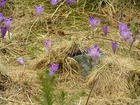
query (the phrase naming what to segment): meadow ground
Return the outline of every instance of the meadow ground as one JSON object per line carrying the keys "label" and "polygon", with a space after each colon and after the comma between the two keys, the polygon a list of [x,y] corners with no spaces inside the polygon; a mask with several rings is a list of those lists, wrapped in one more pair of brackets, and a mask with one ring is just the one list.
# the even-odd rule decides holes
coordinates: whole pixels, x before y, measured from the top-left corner
{"label": "meadow ground", "polygon": [[[54,105],[61,105],[56,97],[58,97],[63,91],[66,95],[64,101],[69,105],[85,105],[86,102],[91,89],[93,89],[89,99],[88,105],[139,105],[140,103],[140,31],[140,5],[138,0],[127,0],[116,2],[117,1],[102,0],[98,1],[98,0],[93,1],[89,0],[78,0],[68,8],[67,7],[65,2],[59,1],[58,5],[54,7],[50,5],[49,1],[45,0],[7,0],[6,6],[2,12],[6,17],[12,17],[12,24],[10,28],[10,34],[11,38],[9,40],[8,35],[6,35],[3,43],[1,40],[0,47],[0,104],[5,105],[38,105],[38,103],[33,96],[40,96],[40,85],[36,82],[38,81],[37,76],[38,73],[44,72],[45,68],[49,67],[50,63],[55,62],[61,64],[61,66],[56,74],[57,77],[56,84],[53,91],[55,100]],[[103,59],[101,63],[94,67],[88,76],[84,77],[72,67],[77,66],[77,62],[70,56],[80,53],[85,53],[86,48],[89,48],[95,45],[98,45],[101,51],[107,55]],[[135,40],[132,46],[130,43],[124,41],[120,36],[118,29],[118,19],[120,15],[121,11],[123,11],[123,16],[121,22],[127,24],[129,28],[133,31],[133,36]],[[100,18],[102,19],[101,23],[94,31],[94,37],[88,20],[89,16]],[[35,5],[36,6],[40,4],[44,6],[44,10],[40,18],[38,18],[34,10]],[[51,53],[48,52],[44,44],[44,42],[49,39],[52,41]],[[118,45],[116,54],[114,56],[111,46],[112,41],[116,41]],[[20,65],[17,61],[17,57],[22,57],[26,59],[26,65]],[[102,30],[102,26],[106,25],[110,26],[109,27],[109,31],[107,36],[105,36]],[[0,24],[2,27],[3,23]]]}

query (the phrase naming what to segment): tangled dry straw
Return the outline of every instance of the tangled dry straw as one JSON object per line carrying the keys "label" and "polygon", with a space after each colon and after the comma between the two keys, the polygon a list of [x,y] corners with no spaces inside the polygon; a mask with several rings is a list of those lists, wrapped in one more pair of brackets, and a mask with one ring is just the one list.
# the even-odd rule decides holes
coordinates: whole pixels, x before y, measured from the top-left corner
{"label": "tangled dry straw", "polygon": [[[127,98],[131,96],[131,91],[132,91],[130,87],[130,81],[128,80],[132,79],[132,74],[130,73],[134,72],[133,73],[137,71],[138,72],[140,72],[139,69],[140,65],[139,67],[134,60],[130,58],[123,58],[119,56],[115,55],[117,56],[106,57],[101,64],[97,66],[97,67],[93,69],[92,73],[90,74],[88,78],[88,82],[89,84],[93,84],[94,86],[93,85],[92,97],[109,99],[114,98],[117,100],[120,96],[121,98],[123,97]],[[140,78],[136,78],[139,80],[136,82],[140,81]],[[135,88],[139,88],[138,84]],[[135,85],[131,83],[131,86]],[[134,97],[137,98],[139,97]],[[100,98],[99,100],[101,101]],[[135,94],[137,94],[136,92]]]}

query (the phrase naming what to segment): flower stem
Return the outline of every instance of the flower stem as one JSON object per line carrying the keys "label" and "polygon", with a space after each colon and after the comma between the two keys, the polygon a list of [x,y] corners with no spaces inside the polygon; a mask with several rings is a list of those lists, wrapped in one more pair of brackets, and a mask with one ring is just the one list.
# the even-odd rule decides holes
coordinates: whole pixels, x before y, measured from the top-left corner
{"label": "flower stem", "polygon": [[10,31],[8,29],[8,37],[10,41]]}

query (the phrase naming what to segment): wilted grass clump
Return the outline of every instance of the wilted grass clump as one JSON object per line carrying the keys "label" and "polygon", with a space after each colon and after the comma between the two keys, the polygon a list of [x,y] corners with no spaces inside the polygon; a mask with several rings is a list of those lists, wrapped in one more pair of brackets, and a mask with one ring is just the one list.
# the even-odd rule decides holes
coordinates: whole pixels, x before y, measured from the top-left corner
{"label": "wilted grass clump", "polygon": [[[130,98],[132,98],[132,97],[136,99],[139,97],[139,78],[138,71],[137,71],[139,66],[138,62],[136,63],[133,59],[129,58],[123,58],[119,56],[115,55],[117,56],[107,57],[104,60],[100,65],[93,69],[92,73],[89,75],[88,79],[88,83],[93,85],[92,86],[93,90],[92,90],[90,102],[92,99],[92,97],[96,97],[94,101],[96,101],[100,103],[102,102],[105,103],[107,102],[124,104],[125,103],[131,103]],[[136,103],[140,101],[138,100],[136,100]],[[101,100],[105,98],[107,100]],[[120,102],[116,100],[120,99]],[[125,97],[125,101],[124,99]]]}
{"label": "wilted grass clump", "polygon": [[109,57],[104,59],[104,63],[103,61],[99,68],[98,67],[94,69],[93,70],[89,77],[89,83],[93,83],[94,84],[93,89],[94,92],[93,93],[94,96],[105,97],[117,97],[124,96],[128,94],[130,94],[129,91],[128,84],[128,80],[130,72],[131,71],[135,70],[134,64],[133,66],[134,61],[131,60],[133,59],[126,58],[122,58],[118,56],[112,56],[114,57]]}

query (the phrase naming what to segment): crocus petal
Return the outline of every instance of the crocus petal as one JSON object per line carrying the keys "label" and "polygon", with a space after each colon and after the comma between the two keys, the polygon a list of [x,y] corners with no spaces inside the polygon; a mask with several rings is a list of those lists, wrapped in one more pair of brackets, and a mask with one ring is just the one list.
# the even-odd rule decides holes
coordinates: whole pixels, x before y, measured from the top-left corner
{"label": "crocus petal", "polygon": [[128,39],[127,39],[131,45],[133,42],[133,37],[130,35]]}
{"label": "crocus petal", "polygon": [[112,49],[115,55],[116,52],[117,44],[116,42],[112,42]]}
{"label": "crocus petal", "polygon": [[0,23],[4,18],[4,16],[1,12],[0,15]]}
{"label": "crocus petal", "polygon": [[58,4],[58,0],[50,0],[50,4],[53,6],[57,5]]}
{"label": "crocus petal", "polygon": [[125,41],[130,37],[130,30],[123,30],[120,32],[122,37],[123,37]]}
{"label": "crocus petal", "polygon": [[100,25],[101,21],[101,19],[99,19],[96,24],[96,26]]}
{"label": "crocus petal", "polygon": [[119,23],[118,27],[120,31],[125,30],[129,29],[128,28],[127,24]]}
{"label": "crocus petal", "polygon": [[35,7],[35,11],[38,16],[40,17],[44,9],[44,6],[38,5],[39,6]]}
{"label": "crocus petal", "polygon": [[92,27],[93,31],[96,26],[96,18],[93,19],[90,15],[89,20],[89,22]]}
{"label": "crocus petal", "polygon": [[24,65],[26,60],[21,57],[19,57],[18,59],[17,57],[17,62],[22,65]]}

